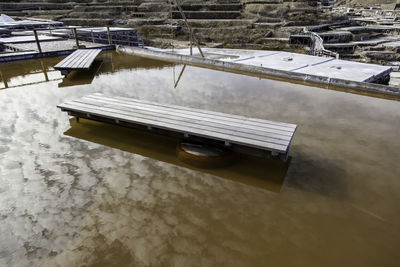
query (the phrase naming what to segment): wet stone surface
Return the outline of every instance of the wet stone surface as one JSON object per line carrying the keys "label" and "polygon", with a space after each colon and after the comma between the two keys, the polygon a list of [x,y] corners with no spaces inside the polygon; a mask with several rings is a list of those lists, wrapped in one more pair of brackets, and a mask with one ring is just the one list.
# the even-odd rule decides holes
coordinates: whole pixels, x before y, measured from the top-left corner
{"label": "wet stone surface", "polygon": [[[395,101],[306,86],[191,67],[187,67],[176,89],[174,85],[182,66],[105,52],[101,57],[103,61],[94,72],[71,76],[67,81],[50,67],[62,58],[0,65],[2,115],[0,119],[0,266],[304,266],[397,266],[400,240],[400,217],[399,200],[400,180],[399,153],[400,103]],[[163,139],[127,138],[109,128],[108,132],[100,131],[102,126],[81,122],[81,139],[67,134],[71,127],[68,115],[55,108],[58,103],[95,92],[141,99],[298,124],[298,128],[291,147],[291,162],[276,191],[245,182],[247,178],[266,183],[276,183],[269,177],[277,170],[267,161],[251,169],[262,169],[264,177],[250,177],[250,172],[225,168],[212,173],[188,167],[176,161],[174,146]],[[244,177],[241,181],[233,178],[239,173]],[[52,76],[47,82],[45,72]],[[69,87],[58,87],[61,83]]]}

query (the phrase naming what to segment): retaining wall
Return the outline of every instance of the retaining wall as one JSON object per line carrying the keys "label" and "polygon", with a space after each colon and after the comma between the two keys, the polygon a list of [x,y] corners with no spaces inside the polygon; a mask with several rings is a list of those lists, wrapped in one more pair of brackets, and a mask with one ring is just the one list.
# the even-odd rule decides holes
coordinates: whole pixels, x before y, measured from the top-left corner
{"label": "retaining wall", "polygon": [[330,89],[352,91],[357,91],[367,93],[378,93],[396,97],[396,98],[400,96],[400,87],[391,86],[369,83],[332,78],[321,76],[304,74],[256,66],[241,64],[210,59],[194,56],[180,55],[171,53],[155,51],[147,49],[121,46],[117,46],[117,51],[127,52],[138,56],[161,60],[198,66],[233,72],[238,72],[256,75],[263,75],[275,78],[283,79],[287,81],[311,83]]}

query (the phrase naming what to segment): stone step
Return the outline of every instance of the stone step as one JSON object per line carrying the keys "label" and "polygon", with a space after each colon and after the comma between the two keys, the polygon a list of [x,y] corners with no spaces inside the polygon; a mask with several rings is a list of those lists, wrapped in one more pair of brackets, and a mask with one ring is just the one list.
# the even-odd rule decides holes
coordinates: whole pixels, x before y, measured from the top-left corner
{"label": "stone step", "polygon": [[83,2],[79,1],[75,6],[113,6],[117,5],[128,6],[135,5],[135,6],[139,5],[137,4],[133,1],[116,1],[98,2],[93,2],[90,0],[88,1],[90,2]]}
{"label": "stone step", "polygon": [[276,22],[270,23],[266,22],[264,23],[257,22],[252,25],[256,28],[263,29],[274,29],[279,27],[283,25],[283,23],[281,22]]}
{"label": "stone step", "polygon": [[281,17],[264,17],[260,19],[256,22],[261,23],[283,23],[286,21]]}
{"label": "stone step", "polygon": [[99,19],[108,19],[112,18],[114,19],[127,18],[131,17],[131,13],[127,13],[127,14],[116,11],[112,11],[108,12],[72,12],[68,14],[68,17],[71,18],[80,18]]}
{"label": "stone step", "polygon": [[[239,11],[242,9],[242,5],[240,4],[194,4],[192,5],[181,5],[182,10],[185,11],[211,11]],[[174,10],[177,10],[177,7],[175,7]]]}
{"label": "stone step", "polygon": [[146,25],[163,25],[167,22],[166,21],[165,19],[157,19],[139,18],[133,18],[135,19],[130,18],[127,22],[127,26],[132,27],[136,27]]}
{"label": "stone step", "polygon": [[281,0],[242,0],[242,3],[246,5],[253,4],[281,4],[284,2]]}
{"label": "stone step", "polygon": [[30,10],[26,11],[30,17],[43,16],[47,15],[51,16],[60,15],[65,15],[71,12],[73,10],[67,9],[68,10],[58,9],[60,10],[56,9],[58,10]]}
{"label": "stone step", "polygon": [[181,27],[177,26],[165,25],[144,25],[139,28],[139,32],[141,36],[143,36],[147,38],[150,36],[168,36],[173,37],[171,36],[176,36],[177,32],[180,31]]}
{"label": "stone step", "polygon": [[[253,43],[257,40],[265,36],[268,31],[258,30],[246,27],[247,26],[239,26],[237,27],[233,27],[211,28],[197,28],[193,31],[196,37],[200,42],[219,42],[232,44],[233,43]],[[181,30],[177,36],[177,39],[188,40],[188,36],[189,34],[186,28],[182,27]]]}
{"label": "stone step", "polygon": [[[252,26],[244,25],[240,25],[240,26],[222,27],[218,28],[218,30],[225,31],[234,31],[244,29],[250,29],[251,27]],[[194,32],[200,32],[210,30],[210,28],[209,27],[205,27],[201,28],[199,27],[194,29],[193,28]],[[189,32],[188,28],[183,25],[182,24],[181,31],[185,33],[189,33]]]}
{"label": "stone step", "polygon": [[170,12],[170,11],[173,7],[168,3],[162,3],[158,2],[152,3],[154,2],[148,3],[150,2],[144,2],[138,6],[138,11],[141,12]]}
{"label": "stone step", "polygon": [[[184,12],[185,15],[187,19],[235,19],[240,17],[241,13],[237,11],[230,11],[226,12],[220,11],[190,11],[188,12]],[[176,11],[172,11],[172,15],[171,13],[173,19],[181,19],[182,17],[180,12]]]}
{"label": "stone step", "polygon": [[6,11],[5,14],[12,17],[22,17],[27,16],[29,15],[28,11]]}
{"label": "stone step", "polygon": [[74,11],[81,12],[96,12],[103,11],[122,12],[136,12],[138,6],[136,5],[110,5],[106,6],[104,5],[98,6],[84,5],[79,5],[74,8]]}
{"label": "stone step", "polygon": [[[20,4],[29,4],[44,3],[48,3],[55,4],[53,3],[60,4],[70,3],[74,1],[66,0],[49,0],[45,1],[41,0],[15,0],[13,1],[2,1],[2,3],[13,4],[17,3]],[[82,0],[84,1],[79,1],[82,2],[88,2],[92,0]]]}
{"label": "stone step", "polygon": [[102,26],[107,26],[112,25],[113,20],[111,19],[96,19],[78,18],[63,18],[58,20],[60,21],[67,25],[78,26],[95,26],[93,27]]}
{"label": "stone step", "polygon": [[[205,20],[197,19],[192,19],[188,21],[191,26],[191,27],[196,28],[217,27],[222,27],[241,26],[250,26],[253,24],[254,20],[246,19],[209,19]],[[178,23],[183,21],[181,20],[172,20],[171,19],[172,23]]]}
{"label": "stone step", "polygon": [[151,33],[153,34],[146,35],[145,38],[150,39],[160,38],[163,39],[172,39],[176,36],[169,34],[163,33],[157,34],[159,33]]}
{"label": "stone step", "polygon": [[10,3],[6,3],[2,2],[1,4],[0,2],[0,8],[4,13],[8,13],[8,11],[14,11],[35,10],[42,10],[69,9],[73,9],[73,5],[70,4],[58,3],[13,3],[15,2]]}
{"label": "stone step", "polygon": [[[241,0],[214,0],[213,2],[217,4],[240,4],[241,2]],[[193,4],[202,4],[206,1],[200,0],[184,0],[180,1],[181,6],[182,5]]]}

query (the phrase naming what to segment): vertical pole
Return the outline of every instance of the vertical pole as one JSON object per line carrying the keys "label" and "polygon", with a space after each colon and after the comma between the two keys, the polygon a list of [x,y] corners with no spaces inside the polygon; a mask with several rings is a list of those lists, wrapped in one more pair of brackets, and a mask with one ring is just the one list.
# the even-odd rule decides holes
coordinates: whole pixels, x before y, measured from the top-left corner
{"label": "vertical pole", "polygon": [[45,78],[46,81],[49,81],[48,75],[45,67],[44,66],[42,59],[41,62],[40,60],[42,68]]}
{"label": "vertical pole", "polygon": [[107,26],[107,34],[109,45],[112,45],[112,40],[110,32],[109,26]]}
{"label": "vertical pole", "polygon": [[201,55],[204,59],[204,55],[201,49],[198,41],[195,36],[194,37],[193,31],[187,20],[187,19],[179,3],[178,4],[178,0],[174,0],[177,7],[183,19],[186,26],[189,30],[189,31],[192,36],[193,40],[194,40]]}
{"label": "vertical pole", "polygon": [[39,53],[42,53],[42,51],[39,40],[38,35],[36,30],[33,30],[34,34],[38,49]]}
{"label": "vertical pole", "polygon": [[0,72],[0,76],[4,83],[6,89],[7,87],[8,89],[8,84],[6,79],[3,75],[1,71]]}
{"label": "vertical pole", "polygon": [[194,54],[192,52],[192,48],[193,41],[192,37],[193,39],[192,35],[192,31],[190,29],[190,55]]}
{"label": "vertical pole", "polygon": [[79,49],[79,43],[78,36],[76,28],[73,28],[73,31],[76,43],[77,49]]}

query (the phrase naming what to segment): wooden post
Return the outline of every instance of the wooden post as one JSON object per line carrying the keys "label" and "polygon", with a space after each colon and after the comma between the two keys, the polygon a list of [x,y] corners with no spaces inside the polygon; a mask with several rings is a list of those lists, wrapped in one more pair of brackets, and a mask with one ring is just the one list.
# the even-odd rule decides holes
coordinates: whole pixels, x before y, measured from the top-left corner
{"label": "wooden post", "polygon": [[192,48],[193,40],[192,31],[190,31],[190,55],[194,54],[192,52]]}
{"label": "wooden post", "polygon": [[109,45],[112,45],[112,40],[110,32],[109,26],[107,26],[107,33]]}
{"label": "wooden post", "polygon": [[6,79],[3,75],[1,71],[0,72],[0,76],[4,83],[6,89],[7,87],[8,89],[8,84]]}
{"label": "wooden post", "polygon": [[40,43],[37,32],[36,30],[33,30],[35,38],[39,52],[40,53],[42,53],[42,49],[41,48]]}
{"label": "wooden post", "polygon": [[204,55],[201,49],[198,41],[194,35],[192,29],[189,24],[183,11],[178,2],[178,0],[174,0],[176,5],[178,8],[179,12],[180,12],[185,24],[189,30],[190,33],[197,46],[200,53],[203,58],[204,58]]}
{"label": "wooden post", "polygon": [[43,62],[44,61],[40,60],[42,68],[45,78],[46,81],[49,81],[48,75],[45,67],[44,66]]}
{"label": "wooden post", "polygon": [[79,49],[79,43],[78,36],[76,28],[73,28],[73,31],[76,43],[77,49]]}

